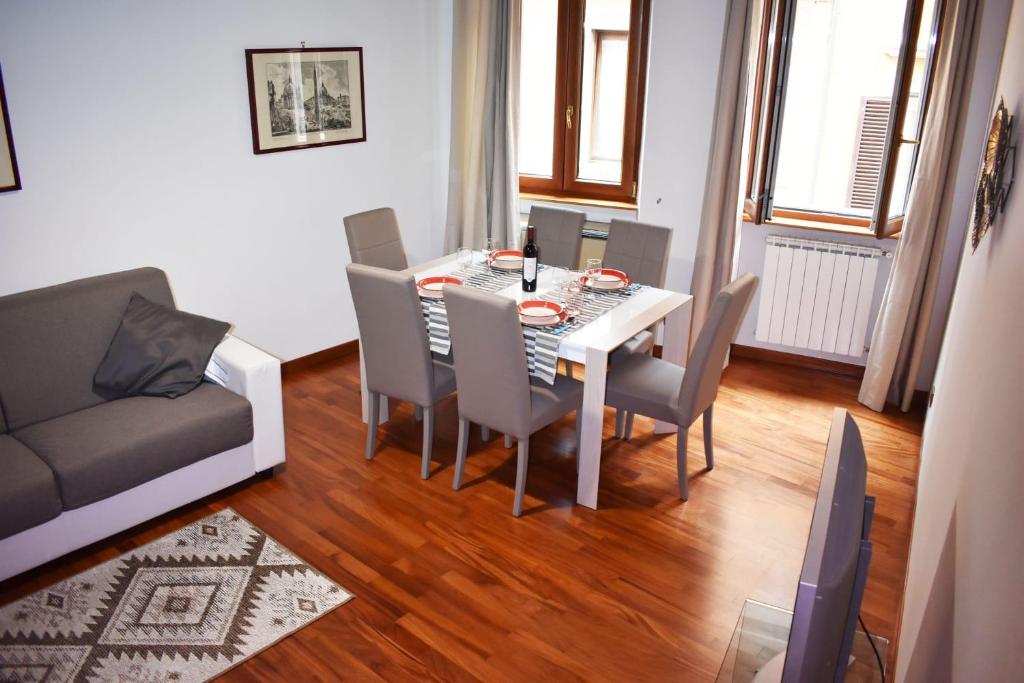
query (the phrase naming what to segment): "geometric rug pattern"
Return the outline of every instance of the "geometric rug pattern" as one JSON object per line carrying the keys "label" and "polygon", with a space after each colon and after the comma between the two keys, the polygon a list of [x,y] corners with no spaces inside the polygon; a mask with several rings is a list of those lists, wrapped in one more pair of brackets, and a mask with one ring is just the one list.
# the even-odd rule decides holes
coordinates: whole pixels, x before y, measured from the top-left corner
{"label": "geometric rug pattern", "polygon": [[121,556],[0,608],[0,682],[126,681],[181,683],[210,680],[348,601],[353,595],[314,569],[231,509],[225,509]]}

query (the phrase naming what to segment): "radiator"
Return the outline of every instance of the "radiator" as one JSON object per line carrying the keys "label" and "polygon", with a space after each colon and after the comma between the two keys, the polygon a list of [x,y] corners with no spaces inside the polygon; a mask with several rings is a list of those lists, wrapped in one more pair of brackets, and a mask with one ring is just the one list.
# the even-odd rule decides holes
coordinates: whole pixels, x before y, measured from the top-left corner
{"label": "radiator", "polygon": [[866,349],[868,326],[879,263],[883,253],[881,249],[833,242],[773,236],[767,236],[766,249],[755,338],[761,342],[838,354],[860,357]]}

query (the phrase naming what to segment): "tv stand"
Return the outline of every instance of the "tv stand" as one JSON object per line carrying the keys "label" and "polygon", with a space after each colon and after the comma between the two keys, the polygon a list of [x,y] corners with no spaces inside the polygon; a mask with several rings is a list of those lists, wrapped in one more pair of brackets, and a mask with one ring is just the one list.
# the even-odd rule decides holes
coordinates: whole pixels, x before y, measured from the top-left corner
{"label": "tv stand", "polygon": [[[793,612],[748,599],[745,602],[725,655],[716,683],[778,683],[781,679],[782,669]],[[862,631],[856,630],[854,637],[849,667],[846,678],[847,683],[873,683],[882,680],[875,656],[867,637]],[[874,642],[884,663],[890,642],[873,634]]]}

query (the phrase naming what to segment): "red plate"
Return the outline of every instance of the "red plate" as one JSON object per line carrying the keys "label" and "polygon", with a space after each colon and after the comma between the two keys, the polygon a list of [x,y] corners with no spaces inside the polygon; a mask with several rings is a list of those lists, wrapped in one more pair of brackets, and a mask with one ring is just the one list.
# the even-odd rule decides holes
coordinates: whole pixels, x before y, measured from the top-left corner
{"label": "red plate", "polygon": [[462,285],[463,283],[461,279],[449,276],[437,276],[425,278],[417,282],[417,288],[421,297],[438,299],[443,297],[443,287],[446,285]]}
{"label": "red plate", "polygon": [[536,327],[546,327],[558,325],[566,321],[568,314],[564,310],[558,314],[545,317],[541,317],[520,315],[519,317],[521,324]]}
{"label": "red plate", "polygon": [[522,268],[523,262],[523,255],[522,251],[516,250],[500,250],[493,253],[490,257],[488,262],[493,267],[501,269],[518,270]]}
{"label": "red plate", "polygon": [[609,276],[615,279],[599,279],[592,284],[589,276],[585,275],[581,278],[581,282],[586,286],[598,290],[612,291],[630,286],[632,283],[625,272],[619,270],[607,268],[602,268],[599,272],[599,276]]}
{"label": "red plate", "polygon": [[560,315],[563,311],[563,307],[555,302],[540,300],[529,300],[523,302],[518,305],[518,311],[521,316],[529,318],[542,318]]}

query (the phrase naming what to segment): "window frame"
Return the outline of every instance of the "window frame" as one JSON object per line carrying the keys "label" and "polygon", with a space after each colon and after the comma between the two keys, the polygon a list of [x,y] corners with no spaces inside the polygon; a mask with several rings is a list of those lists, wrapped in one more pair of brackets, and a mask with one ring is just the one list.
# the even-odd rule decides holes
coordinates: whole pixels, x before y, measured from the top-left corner
{"label": "window frame", "polygon": [[520,193],[547,197],[618,202],[635,206],[637,195],[645,93],[649,37],[650,0],[631,0],[627,71],[627,87],[623,131],[622,171],[619,183],[581,180],[577,178],[580,144],[589,145],[589,141],[581,141],[579,126],[582,94],[585,0],[559,0],[557,33],[555,94],[552,115],[552,177],[519,174]]}
{"label": "window frame", "polygon": [[915,55],[922,22],[924,0],[907,0],[902,39],[894,83],[889,125],[872,216],[868,217],[787,207],[774,207],[771,195],[776,175],[797,0],[765,0],[758,45],[757,66],[751,97],[752,101],[746,185],[743,206],[743,220],[757,224],[807,228],[884,238],[897,237],[902,227],[903,215],[876,219],[888,211],[893,196],[896,166],[902,144],[915,144],[911,162],[911,179],[919,156],[920,140],[930,103],[942,19],[946,0],[936,0],[921,95],[921,109],[914,140],[903,139],[902,134],[912,82]]}

